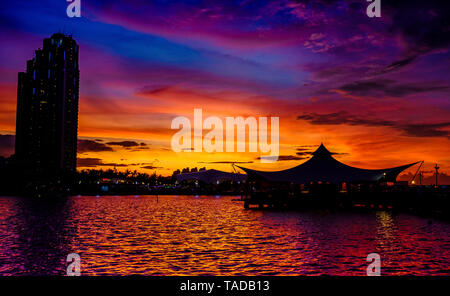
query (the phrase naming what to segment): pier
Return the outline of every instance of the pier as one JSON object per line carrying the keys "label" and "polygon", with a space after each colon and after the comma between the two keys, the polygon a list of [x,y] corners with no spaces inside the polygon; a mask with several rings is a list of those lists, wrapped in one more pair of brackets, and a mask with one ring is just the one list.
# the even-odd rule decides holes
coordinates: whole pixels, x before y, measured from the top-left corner
{"label": "pier", "polygon": [[384,169],[373,170],[357,168],[346,165],[333,158],[331,154],[322,143],[308,161],[290,169],[272,172],[254,170],[240,167],[247,173],[248,177],[244,191],[241,198],[246,209],[309,210],[384,210],[408,212],[446,218],[450,216],[449,209],[450,191],[447,186],[427,186],[411,185],[406,181],[397,182],[396,178],[403,170],[421,162],[417,162],[401,166]]}
{"label": "pier", "polygon": [[448,219],[450,218],[450,190],[446,187],[437,188],[436,187],[416,187],[398,188],[388,191],[366,192],[335,192],[334,194],[330,192],[326,195],[320,193],[304,192],[297,194],[290,192],[255,192],[250,195],[242,195],[240,200],[243,202],[245,209],[297,210],[344,210],[367,211],[385,210],[397,212],[406,212]]}

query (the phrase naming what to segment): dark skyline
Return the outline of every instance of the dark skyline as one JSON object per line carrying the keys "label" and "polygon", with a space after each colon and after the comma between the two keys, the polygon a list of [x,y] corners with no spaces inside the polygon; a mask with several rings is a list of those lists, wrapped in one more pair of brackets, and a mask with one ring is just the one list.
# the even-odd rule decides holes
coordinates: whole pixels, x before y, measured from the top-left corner
{"label": "dark skyline", "polygon": [[15,154],[16,158],[27,165],[39,169],[49,169],[55,171],[76,171],[76,166],[79,84],[78,46],[73,37],[58,33],[43,40],[43,48],[35,51],[34,58],[27,61],[26,71],[18,73],[17,108]]}

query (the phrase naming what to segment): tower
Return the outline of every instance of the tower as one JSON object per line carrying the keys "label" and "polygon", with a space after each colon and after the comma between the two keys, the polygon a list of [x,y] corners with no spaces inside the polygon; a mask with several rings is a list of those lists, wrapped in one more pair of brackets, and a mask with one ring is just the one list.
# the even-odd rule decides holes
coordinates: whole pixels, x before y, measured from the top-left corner
{"label": "tower", "polygon": [[34,58],[27,61],[26,71],[18,74],[15,156],[17,160],[34,169],[57,172],[64,171],[74,172],[76,168],[78,111],[79,89],[78,46],[73,37],[58,33],[43,40],[43,48],[35,51]]}
{"label": "tower", "polygon": [[438,171],[440,167],[439,167],[437,163],[434,168],[435,168],[435,184],[437,188],[438,186]]}

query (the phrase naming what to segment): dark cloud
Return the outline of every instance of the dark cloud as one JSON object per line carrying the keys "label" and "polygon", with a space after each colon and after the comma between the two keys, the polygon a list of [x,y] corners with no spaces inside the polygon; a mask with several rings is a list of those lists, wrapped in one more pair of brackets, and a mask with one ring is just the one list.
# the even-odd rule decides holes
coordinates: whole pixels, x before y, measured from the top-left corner
{"label": "dark cloud", "polygon": [[[330,51],[338,55],[345,55],[359,49],[366,51],[375,48],[383,43],[383,50],[391,44],[398,42],[398,54],[392,54],[388,61],[381,68],[371,71],[372,75],[380,75],[402,69],[415,62],[425,55],[443,50],[447,51],[450,45],[450,1],[434,0],[426,1],[404,0],[381,1],[382,18],[368,20],[364,13],[369,2],[356,0],[357,1],[347,1],[333,2],[333,6],[339,11],[338,7],[349,7],[336,17],[339,32],[345,32],[342,37],[354,35],[364,29],[367,36],[377,36],[373,41],[363,37],[357,42],[349,40],[340,44],[330,47]],[[332,69],[323,73],[325,75],[345,75],[345,71],[341,72]],[[324,11],[323,1],[318,0],[316,15]],[[332,43],[332,39],[326,39],[320,43],[328,42]],[[309,1],[301,1],[301,3],[309,3]],[[371,26],[372,30],[368,29],[367,25]]]}
{"label": "dark cloud", "polygon": [[134,141],[127,140],[125,141],[120,141],[108,142],[105,144],[112,146],[119,146],[128,150],[135,151],[139,151],[149,149],[148,145],[146,143],[140,142],[141,143]]}
{"label": "dark cloud", "polygon": [[314,150],[310,149],[313,148],[313,147],[316,148],[318,147],[314,145],[305,145],[303,146],[298,146],[296,149],[297,152],[296,153],[297,156],[300,156],[305,158],[311,155]]}
{"label": "dark cloud", "polygon": [[[303,157],[292,155],[279,155],[277,161],[283,161],[300,160],[304,159],[307,157]],[[260,160],[261,158],[269,160],[270,159],[274,159],[277,157],[271,156],[263,156],[261,157],[257,157],[256,160]]]}
{"label": "dark cloud", "polygon": [[304,153],[308,152],[311,152],[312,150],[311,149],[303,148],[297,148],[296,150],[299,152],[306,152]]}
{"label": "dark cloud", "polygon": [[171,90],[171,86],[169,85],[157,85],[153,86],[147,86],[140,90],[139,94],[153,95],[157,95],[161,93],[163,93],[169,90]]}
{"label": "dark cloud", "polygon": [[304,157],[303,157],[292,155],[281,155],[278,157],[278,161],[284,161],[297,160],[301,160],[306,158]]}
{"label": "dark cloud", "polygon": [[344,111],[339,112],[325,114],[311,113],[306,113],[297,117],[298,120],[305,120],[315,125],[339,125],[341,124],[354,125],[383,126],[391,126],[394,124],[389,121],[378,120],[374,120],[359,118],[355,116],[351,115]]}
{"label": "dark cloud", "polygon": [[449,90],[450,87],[437,84],[433,82],[423,83],[399,83],[395,81],[387,79],[377,79],[373,80],[361,81],[356,81],[352,83],[346,84],[341,86],[340,89],[356,95],[364,96],[365,95],[375,95],[384,94],[384,95],[401,97],[406,95],[420,93],[434,91],[442,91]]}
{"label": "dark cloud", "polygon": [[99,143],[98,140],[78,140],[78,145],[77,149],[78,153],[94,152],[113,151],[113,149],[103,143]]}
{"label": "dark cloud", "polygon": [[385,120],[368,118],[369,117],[360,117],[349,114],[344,111],[326,114],[307,113],[297,117],[298,120],[305,120],[314,125],[341,125],[364,126],[380,127],[381,126],[394,128],[404,133],[404,135],[412,137],[450,137],[450,132],[442,129],[450,127],[450,122],[437,123],[415,124],[405,123],[394,121]]}
{"label": "dark cloud", "polygon": [[304,67],[308,71],[313,72],[313,78],[317,80],[328,80],[331,78],[344,78],[348,76],[352,76],[356,73],[365,73],[369,71],[368,67],[361,66],[352,64],[353,65],[334,65],[330,66],[327,62],[327,64],[317,64],[319,65],[310,64]]}
{"label": "dark cloud", "polygon": [[[116,142],[108,142],[107,145],[116,146],[120,146],[126,148],[136,147],[140,146],[140,144],[134,141],[120,141]],[[141,144],[143,144],[142,142]]]}
{"label": "dark cloud", "polygon": [[253,163],[253,161],[213,161],[209,162],[197,162],[200,164],[238,164]]}
{"label": "dark cloud", "polygon": [[[301,156],[305,158],[311,156],[312,154],[315,150],[316,149],[312,150],[305,148],[297,148],[297,150],[296,155]],[[346,155],[349,153],[345,153],[331,152],[331,151],[329,152],[333,155]],[[318,147],[316,146],[311,146],[316,148]]]}
{"label": "dark cloud", "polygon": [[102,159],[98,158],[77,158],[77,167],[93,167],[102,166],[121,167],[125,167],[129,166],[127,164],[109,163],[103,163]]}
{"label": "dark cloud", "polygon": [[112,163],[101,163],[101,166],[105,166],[118,167],[128,167],[128,164]]}
{"label": "dark cloud", "polygon": [[391,31],[401,33],[412,48],[421,48],[428,49],[443,48],[450,45],[450,32],[449,28],[450,12],[450,2],[439,0],[416,1],[406,0],[398,0],[394,1],[384,1],[382,9],[388,11],[392,16],[392,24]]}
{"label": "dark cloud", "polygon": [[318,148],[318,146],[316,145],[309,145],[307,146],[297,146],[296,149],[297,152],[312,152],[314,148]]}
{"label": "dark cloud", "polygon": [[393,1],[384,1],[382,5],[382,12],[391,15],[392,24],[389,30],[393,35],[398,34],[403,37],[402,39],[406,44],[404,56],[386,67],[381,73],[390,72],[409,65],[422,55],[429,53],[437,49],[444,49],[450,47],[450,32],[449,28],[450,24],[450,1],[431,0],[423,1],[397,0]]}
{"label": "dark cloud", "polygon": [[15,140],[15,136],[13,135],[1,135],[0,133],[0,156],[7,157],[8,157],[14,153]]}
{"label": "dark cloud", "polygon": [[[136,150],[143,150],[148,148],[147,144],[143,142],[139,143],[132,141],[112,142],[106,143],[101,143],[101,139],[90,140],[86,139],[79,139],[78,141],[77,152],[83,154],[81,153],[94,152],[110,152],[114,151],[111,146],[121,146],[127,148],[133,148]],[[0,135],[0,156],[4,156],[6,157],[11,155],[14,153],[14,149],[15,135]]]}
{"label": "dark cloud", "polygon": [[95,167],[101,164],[102,162],[102,160],[98,158],[77,158],[77,167]]}
{"label": "dark cloud", "polygon": [[146,169],[161,169],[162,167],[150,165],[145,166],[141,167],[141,168]]}
{"label": "dark cloud", "polygon": [[312,151],[306,152],[308,151],[299,151],[295,153],[297,154],[295,155],[299,156],[306,157],[311,155]]}
{"label": "dark cloud", "polygon": [[415,124],[403,125],[399,126],[400,129],[408,135],[418,137],[450,137],[450,133],[449,131],[441,130],[442,128],[446,128],[450,126],[450,122],[446,122],[448,123],[428,124]]}
{"label": "dark cloud", "polygon": [[402,59],[395,61],[389,65],[385,68],[381,70],[378,74],[382,74],[394,71],[398,69],[406,66],[410,64],[416,60],[418,56],[418,54],[415,54],[415,55]]}

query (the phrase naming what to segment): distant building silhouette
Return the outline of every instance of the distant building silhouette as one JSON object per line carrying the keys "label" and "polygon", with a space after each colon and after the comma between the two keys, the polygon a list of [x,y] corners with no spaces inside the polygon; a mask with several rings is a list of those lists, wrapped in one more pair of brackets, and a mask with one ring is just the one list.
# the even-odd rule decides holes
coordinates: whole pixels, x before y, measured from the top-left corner
{"label": "distant building silhouette", "polygon": [[78,45],[72,37],[58,33],[43,40],[43,48],[35,51],[34,58],[27,61],[26,72],[19,72],[18,78],[15,156],[17,160],[37,169],[60,171],[76,171],[77,137],[79,86]]}

